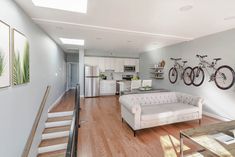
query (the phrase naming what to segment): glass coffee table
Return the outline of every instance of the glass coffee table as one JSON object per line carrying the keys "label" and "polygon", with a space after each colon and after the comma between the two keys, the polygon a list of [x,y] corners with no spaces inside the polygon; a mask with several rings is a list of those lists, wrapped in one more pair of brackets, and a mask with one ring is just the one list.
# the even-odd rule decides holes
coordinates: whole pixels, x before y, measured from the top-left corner
{"label": "glass coffee table", "polygon": [[234,121],[224,122],[200,127],[186,130],[180,132],[180,157],[184,157],[183,144],[183,139],[186,138],[203,148],[203,150],[198,151],[201,157],[235,157],[235,119]]}

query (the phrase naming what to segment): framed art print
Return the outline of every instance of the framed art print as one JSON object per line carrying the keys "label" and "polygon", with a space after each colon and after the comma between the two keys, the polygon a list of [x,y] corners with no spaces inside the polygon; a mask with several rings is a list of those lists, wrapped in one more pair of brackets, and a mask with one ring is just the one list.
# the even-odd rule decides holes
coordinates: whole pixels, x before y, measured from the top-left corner
{"label": "framed art print", "polygon": [[18,85],[28,83],[30,80],[30,71],[29,52],[29,43],[25,35],[18,31],[14,29],[13,32],[13,47],[12,66],[12,79],[13,85]]}
{"label": "framed art print", "polygon": [[6,87],[10,86],[10,26],[1,21],[0,22],[0,88]]}

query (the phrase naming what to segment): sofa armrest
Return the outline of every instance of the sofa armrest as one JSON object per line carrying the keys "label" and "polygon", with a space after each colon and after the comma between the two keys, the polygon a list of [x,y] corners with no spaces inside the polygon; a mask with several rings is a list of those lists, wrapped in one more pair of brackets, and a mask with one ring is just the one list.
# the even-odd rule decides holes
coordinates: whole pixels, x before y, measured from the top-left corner
{"label": "sofa armrest", "polygon": [[141,113],[141,107],[139,103],[135,101],[131,101],[128,96],[121,96],[119,99],[120,104],[122,105],[128,110],[132,113],[134,114],[139,113]]}
{"label": "sofa armrest", "polygon": [[176,94],[178,102],[180,102],[186,104],[197,106],[197,107],[202,108],[202,105],[204,101],[204,99],[200,97],[194,96],[187,94],[182,93],[178,93]]}

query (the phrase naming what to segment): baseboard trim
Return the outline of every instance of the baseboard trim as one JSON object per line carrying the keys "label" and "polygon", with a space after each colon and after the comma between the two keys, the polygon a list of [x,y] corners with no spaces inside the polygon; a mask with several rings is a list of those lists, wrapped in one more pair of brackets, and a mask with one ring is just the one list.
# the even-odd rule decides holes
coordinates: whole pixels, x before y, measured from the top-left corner
{"label": "baseboard trim", "polygon": [[48,112],[49,113],[61,100],[64,95],[67,91],[66,91],[62,93],[63,94],[59,96],[53,104],[49,107]]}
{"label": "baseboard trim", "polygon": [[232,120],[224,117],[222,117],[218,115],[207,112],[203,111],[203,115],[214,118],[219,120],[226,121],[230,121]]}

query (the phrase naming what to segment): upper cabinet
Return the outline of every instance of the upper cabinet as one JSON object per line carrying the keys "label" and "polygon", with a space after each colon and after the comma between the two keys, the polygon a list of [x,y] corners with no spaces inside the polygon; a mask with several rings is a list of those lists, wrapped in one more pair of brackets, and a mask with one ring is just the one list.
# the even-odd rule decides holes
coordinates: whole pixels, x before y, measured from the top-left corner
{"label": "upper cabinet", "polygon": [[94,66],[98,66],[100,70],[100,72],[105,72],[105,70],[114,70],[116,72],[124,72],[124,66],[135,66],[136,68],[136,72],[139,72],[139,59],[135,59],[119,58],[115,58],[97,57],[85,57],[85,64]]}

